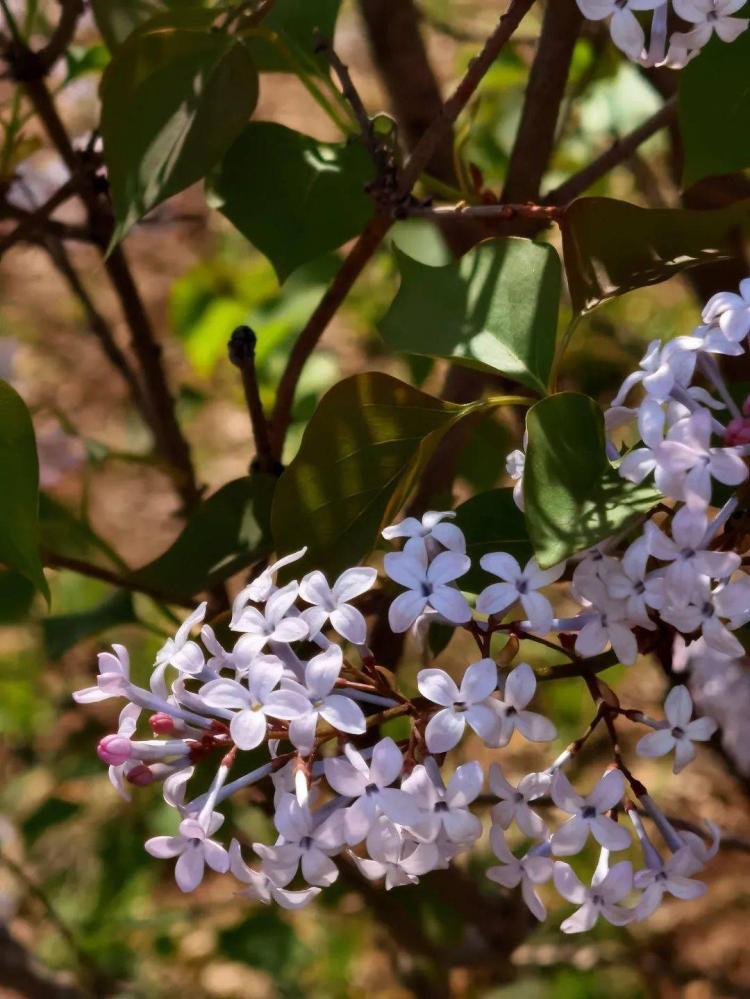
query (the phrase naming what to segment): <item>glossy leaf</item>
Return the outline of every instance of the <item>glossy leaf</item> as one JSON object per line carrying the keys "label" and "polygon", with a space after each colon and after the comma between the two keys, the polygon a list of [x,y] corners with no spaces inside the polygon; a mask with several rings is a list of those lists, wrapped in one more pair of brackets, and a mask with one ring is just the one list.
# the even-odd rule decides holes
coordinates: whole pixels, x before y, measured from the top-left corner
{"label": "glossy leaf", "polygon": [[323,397],[306,430],[298,453],[279,481],[272,509],[272,528],[276,551],[281,554],[308,546],[307,557],[294,565],[295,575],[313,566],[334,574],[364,558],[377,543],[380,531],[399,510],[419,473],[446,431],[466,414],[484,406],[480,403],[464,407],[434,398],[384,373],[365,373],[342,380]]}
{"label": "glossy leaf", "polygon": [[498,488],[476,495],[459,506],[456,510],[455,524],[464,532],[467,544],[467,553],[472,559],[473,567],[460,583],[462,589],[478,592],[491,581],[479,566],[479,560],[485,553],[501,551],[511,554],[523,565],[532,556],[533,552],[524,515],[515,505],[512,488]]}
{"label": "glossy leaf", "polygon": [[164,27],[159,30],[137,32],[117,50],[103,77],[101,88],[102,110],[101,127],[117,226],[114,238],[121,238],[131,225],[159,203],[206,176],[240,132],[257,102],[257,74],[246,46],[235,37],[216,31]]}
{"label": "glossy leaf", "polygon": [[561,280],[560,260],[552,246],[518,238],[487,240],[456,262],[442,267],[429,267],[396,250],[401,278],[399,292],[378,327],[389,346],[400,352],[444,358],[486,370],[496,371],[538,392],[545,392],[555,347]]}
{"label": "glossy leaf", "polygon": [[247,39],[255,62],[260,71],[283,72],[294,71],[299,60],[308,69],[315,67],[322,70],[327,64],[324,58],[315,55],[315,29],[325,38],[332,41],[341,0],[276,0],[262,20],[259,27],[263,34],[269,33],[273,38],[257,37]]}
{"label": "glossy leaf", "polygon": [[174,543],[158,558],[132,575],[133,581],[176,599],[186,599],[219,583],[269,552],[271,548],[269,521],[271,501],[276,481],[273,477],[259,474],[229,482],[202,503]]}
{"label": "glossy leaf", "polygon": [[278,124],[270,122],[253,122],[246,126],[221,163],[211,181],[215,203],[226,217],[272,262],[280,280],[284,280],[295,268],[336,248],[362,230],[372,214],[372,203],[364,189],[372,173],[371,163],[362,144],[355,140],[340,144],[324,143]]}
{"label": "glossy leaf", "polygon": [[39,475],[35,436],[30,414],[23,400],[10,385],[0,380],[0,467],[2,471],[2,485],[0,489],[0,563],[24,576],[49,600],[49,589],[43,572],[40,554],[40,535],[38,515],[38,483]]}
{"label": "glossy leaf", "polygon": [[747,71],[750,66],[750,30],[728,45],[715,36],[706,48],[679,75],[679,122],[684,151],[683,184],[688,186],[706,176],[723,174],[750,167],[750,79]]}
{"label": "glossy leaf", "polygon": [[580,314],[589,312],[604,302],[632,290],[661,282],[695,265],[734,256],[741,235],[750,231],[750,201],[743,201],[723,210],[644,209],[625,202],[604,198],[582,198],[574,202],[566,212],[562,224],[565,269],[574,309]]}
{"label": "glossy leaf", "polygon": [[98,634],[110,628],[133,623],[137,620],[134,609],[132,593],[123,591],[118,591],[93,608],[84,612],[46,617],[42,623],[43,636],[46,654],[51,660],[59,659],[78,642]]}
{"label": "glossy leaf", "polygon": [[603,414],[594,400],[582,394],[567,392],[551,396],[537,403],[527,414],[528,443],[524,476],[524,493],[526,522],[537,559],[542,567],[548,567],[599,542],[624,527],[659,501],[661,495],[650,485],[636,486],[620,477],[606,456]]}

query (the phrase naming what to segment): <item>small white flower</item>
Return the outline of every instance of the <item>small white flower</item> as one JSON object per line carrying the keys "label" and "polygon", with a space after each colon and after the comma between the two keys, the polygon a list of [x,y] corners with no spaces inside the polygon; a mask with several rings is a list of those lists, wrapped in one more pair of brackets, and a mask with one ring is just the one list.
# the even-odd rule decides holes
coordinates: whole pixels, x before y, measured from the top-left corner
{"label": "small white flower", "polygon": [[392,739],[387,737],[382,740],[374,747],[370,766],[349,742],[344,747],[344,756],[324,759],[324,772],[329,785],[343,797],[357,799],[343,811],[343,824],[346,843],[354,846],[365,838],[380,814],[384,814],[392,821],[400,825],[409,827],[417,824],[421,817],[418,805],[406,792],[391,786],[401,773],[403,762],[402,754]]}
{"label": "small white flower", "polygon": [[327,649],[316,656],[305,665],[304,684],[288,679],[281,680],[283,689],[291,690],[308,699],[308,709],[306,713],[292,720],[289,727],[289,737],[294,746],[304,752],[312,751],[318,718],[321,717],[337,730],[355,734],[363,733],[366,729],[366,721],[360,706],[351,699],[341,694],[332,693],[343,664],[343,654],[340,646],[330,645]]}
{"label": "small white flower", "polygon": [[338,869],[330,856],[340,851],[343,841],[340,813],[335,812],[322,821],[318,820],[307,805],[300,804],[294,795],[286,794],[281,797],[276,806],[274,822],[281,836],[274,847],[259,843],[253,843],[254,850],[262,859],[262,871],[277,885],[284,888],[295,875],[299,865],[306,883],[320,887],[327,887],[338,878]]}
{"label": "small white flower", "polygon": [[395,633],[405,632],[429,606],[450,623],[461,624],[471,620],[471,609],[460,591],[449,584],[467,572],[471,564],[470,559],[465,555],[450,551],[441,552],[430,562],[424,542],[418,538],[410,538],[401,552],[387,553],[384,560],[385,571],[390,578],[407,588],[406,592],[399,595],[389,606],[389,624]]}
{"label": "small white flower", "polygon": [[628,830],[604,814],[621,801],[625,791],[623,774],[618,770],[609,770],[600,780],[592,792],[586,797],[577,794],[561,770],[555,774],[550,789],[552,799],[559,809],[574,816],[561,826],[551,839],[552,852],[557,855],[569,856],[579,853],[591,833],[600,845],[612,851],[627,849],[631,840]]}
{"label": "small white flower", "polygon": [[[746,278],[739,284],[739,294],[728,292],[721,292],[713,296],[705,306],[702,317],[705,323],[710,324],[717,323],[724,334],[732,340],[738,342],[744,340],[750,333],[750,278]],[[740,4],[734,8],[739,9]]]}
{"label": "small white flower", "polygon": [[675,32],[672,36],[672,44],[679,49],[693,50],[702,48],[707,44],[714,32],[725,42],[732,42],[746,30],[750,21],[746,18],[738,18],[729,16],[741,9],[747,0],[674,0],[675,11],[683,19],[697,26],[688,32]]}
{"label": "small white flower", "polygon": [[422,670],[418,673],[417,680],[418,689],[423,696],[442,707],[429,721],[425,734],[427,746],[431,753],[444,753],[456,746],[462,737],[467,723],[484,741],[492,744],[498,733],[498,718],[490,703],[490,696],[497,687],[497,666],[492,659],[484,659],[470,665],[465,672],[459,688],[451,677],[441,669],[433,668]]}
{"label": "small white flower", "polygon": [[476,604],[477,612],[488,615],[503,612],[520,600],[529,622],[530,630],[544,634],[550,631],[554,615],[550,601],[536,591],[559,580],[565,569],[565,562],[546,570],[541,570],[534,559],[529,560],[523,570],[516,559],[507,553],[489,553],[480,558],[480,565],[486,571],[500,578],[503,582],[492,584],[479,593]]}
{"label": "small white flower", "polygon": [[618,569],[613,571],[605,577],[605,585],[610,596],[616,600],[624,600],[626,617],[630,623],[652,630],[656,627],[648,613],[648,607],[659,607],[661,603],[663,584],[662,577],[655,573],[647,573],[646,568],[650,553],[646,538],[640,537],[625,551]]}
{"label": "small white flower", "polygon": [[96,685],[74,692],[72,696],[77,703],[91,703],[114,697],[126,696],[130,677],[129,655],[127,649],[119,644],[113,644],[114,655],[108,652],[98,653],[98,675]]}
{"label": "small white flower", "polygon": [[500,719],[501,728],[499,745],[507,744],[516,730],[525,738],[531,741],[545,742],[554,739],[557,733],[554,724],[541,714],[525,710],[534,697],[537,683],[534,671],[527,663],[520,663],[511,670],[507,677],[501,699],[492,701],[491,705]]}
{"label": "small white flower", "polygon": [[283,557],[265,569],[257,578],[253,580],[238,593],[233,602],[232,615],[230,627],[234,629],[248,602],[262,603],[266,601],[276,589],[275,582],[276,573],[282,568],[297,561],[305,555],[307,551],[306,547]]}
{"label": "small white flower", "polygon": [[578,5],[585,17],[591,20],[610,18],[609,29],[614,44],[632,59],[637,60],[641,57],[645,44],[645,34],[633,11],[652,10],[660,6],[665,0],[578,0]]}
{"label": "small white flower", "polygon": [[[739,580],[717,586],[713,591],[704,576],[698,580],[688,604],[672,605],[665,606],[661,612],[662,618],[672,624],[685,634],[700,630],[707,645],[717,652],[730,657],[738,657],[744,654],[743,646],[732,632],[750,620],[750,580],[744,576]],[[727,619],[728,625],[723,623],[722,619]]]}
{"label": "small white flower", "polygon": [[523,900],[533,915],[540,921],[546,919],[546,908],[535,890],[535,886],[547,882],[553,874],[553,862],[550,857],[529,853],[519,859],[511,852],[499,827],[494,825],[489,833],[492,850],[503,866],[492,866],[486,871],[487,877],[506,888],[516,888],[520,883]]}
{"label": "small white flower", "polygon": [[483,774],[480,764],[475,761],[459,766],[445,788],[434,759],[429,757],[426,765],[417,765],[402,783],[401,788],[411,795],[425,814],[413,831],[418,838],[426,842],[435,842],[442,829],[450,841],[456,843],[470,843],[478,838],[482,831],[482,823],[467,807],[480,793],[483,782]]}
{"label": "small white flower", "polygon": [[229,869],[236,879],[249,886],[237,894],[251,897],[265,904],[275,901],[284,909],[293,910],[299,909],[307,905],[316,895],[320,894],[321,889],[317,887],[310,887],[306,889],[295,891],[276,885],[264,872],[254,870],[247,865],[242,857],[240,844],[233,838],[229,848]]}
{"label": "small white flower", "polygon": [[379,816],[366,838],[366,846],[369,857],[360,857],[353,853],[350,854],[362,874],[371,881],[384,879],[386,891],[401,885],[418,883],[419,876],[435,868],[439,862],[439,851],[435,843],[420,843],[405,833],[384,816]]}
{"label": "small white flower", "polygon": [[266,715],[288,721],[304,716],[309,710],[310,702],[299,693],[288,690],[275,690],[283,674],[283,666],[276,656],[258,656],[253,662],[247,677],[247,687],[237,681],[227,678],[213,679],[202,687],[200,696],[207,706],[233,711],[230,726],[230,734],[237,747],[243,750],[250,750],[261,744],[266,736],[267,726]]}
{"label": "small white flower", "polygon": [[694,353],[676,350],[672,343],[664,345],[660,340],[652,340],[639,364],[639,369],[628,375],[611,404],[613,408],[621,407],[632,388],[640,382],[646,395],[659,403],[667,401],[675,385],[687,387],[694,372],[696,360]]}
{"label": "small white flower", "polygon": [[191,892],[202,882],[205,864],[218,873],[225,873],[230,865],[226,849],[210,837],[222,824],[223,816],[214,812],[205,823],[193,817],[183,819],[179,827],[179,834],[175,836],[157,836],[146,841],[145,848],[150,855],[159,859],[178,857],[175,869],[175,881],[182,892]]}
{"label": "small white flower", "polygon": [[648,867],[635,872],[634,887],[645,891],[635,910],[635,919],[642,920],[648,918],[659,906],[665,893],[684,900],[700,897],[707,891],[706,884],[687,876],[695,870],[695,859],[688,846],[675,853],[657,868]]}
{"label": "small white flower", "polygon": [[568,863],[557,861],[554,865],[553,878],[556,889],[564,898],[581,907],[561,924],[561,930],[565,933],[576,933],[590,930],[596,923],[600,916],[613,925],[622,926],[634,919],[635,910],[624,908],[618,904],[632,890],[633,882],[632,864],[628,861],[622,861],[603,873],[601,863],[597,868],[590,887],[585,887]]}
{"label": "small white flower", "polygon": [[610,642],[620,662],[626,665],[631,665],[636,661],[638,654],[637,641],[628,619],[626,602],[613,599],[608,594],[603,583],[592,583],[585,589],[585,595],[593,604],[590,614],[577,636],[575,646],[576,651],[585,658],[601,653]]}
{"label": "small white flower", "polygon": [[323,573],[316,570],[306,575],[300,582],[299,593],[302,599],[313,606],[303,611],[302,616],[309,626],[311,638],[317,636],[328,620],[336,632],[352,644],[361,645],[365,643],[367,635],[366,622],[361,612],[348,602],[369,590],[377,579],[377,570],[366,567],[356,567],[344,571],[330,587]]}
{"label": "small white flower", "polygon": [[185,620],[179,628],[174,638],[168,639],[156,655],[155,665],[157,669],[171,665],[183,674],[194,675],[200,673],[204,667],[205,661],[203,652],[198,644],[190,639],[190,633],[193,627],[204,620],[207,604],[204,600]]}
{"label": "small white flower", "polygon": [[492,793],[502,800],[492,808],[492,820],[503,829],[507,829],[514,821],[525,835],[534,838],[544,838],[548,828],[542,818],[529,807],[529,802],[539,799],[548,793],[552,779],[551,775],[543,773],[531,773],[523,777],[516,787],[509,783],[498,764],[493,763],[489,772],[489,783]]}
{"label": "small white flower", "polygon": [[385,528],[382,532],[382,536],[387,540],[394,540],[400,538],[418,538],[424,541],[433,540],[446,549],[461,554],[465,554],[466,545],[464,535],[456,525],[443,523],[447,519],[452,519],[456,516],[455,512],[449,511],[440,512],[434,511],[427,511],[420,521],[413,517],[408,517],[399,523]]}
{"label": "small white flower", "polygon": [[669,692],[664,705],[667,726],[647,734],[640,739],[636,746],[636,752],[643,757],[659,757],[674,750],[675,754],[673,772],[678,773],[695,757],[694,741],[708,741],[717,729],[716,721],[706,717],[691,721],[693,710],[692,700],[686,686],[678,685]]}
{"label": "small white flower", "polygon": [[261,651],[268,642],[288,643],[308,638],[309,627],[302,617],[286,616],[298,596],[298,583],[292,582],[281,589],[275,590],[267,600],[264,611],[246,606],[231,626],[234,630],[243,632],[235,647],[235,653],[252,657]]}
{"label": "small white flower", "polygon": [[[521,511],[524,511],[523,480],[525,469],[526,454],[524,450],[517,449],[509,453],[506,459],[506,471],[508,475],[514,483],[513,492],[513,498],[516,505]],[[527,435],[524,436],[524,447],[528,446]]]}

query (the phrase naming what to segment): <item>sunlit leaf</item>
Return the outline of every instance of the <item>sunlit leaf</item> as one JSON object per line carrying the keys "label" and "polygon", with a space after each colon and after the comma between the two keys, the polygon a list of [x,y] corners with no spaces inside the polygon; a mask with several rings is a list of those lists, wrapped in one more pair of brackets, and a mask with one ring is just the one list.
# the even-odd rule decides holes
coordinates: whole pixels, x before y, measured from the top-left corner
{"label": "sunlit leaf", "polygon": [[257,74],[246,46],[235,37],[218,31],[166,27],[136,33],[118,49],[103,76],[101,88],[102,110],[101,127],[117,226],[114,238],[121,238],[131,225],[159,203],[206,176],[239,133],[254,108],[257,98]]}
{"label": "sunlit leaf", "polygon": [[542,567],[548,567],[595,544],[619,530],[658,503],[661,495],[650,485],[636,486],[620,477],[606,456],[603,414],[595,401],[584,395],[567,392],[551,396],[537,403],[527,414],[528,443],[524,475],[524,493],[526,521],[536,557]]}
{"label": "sunlit leaf", "polygon": [[21,574],[49,599],[49,589],[44,576],[40,554],[40,535],[38,513],[38,485],[39,475],[35,436],[30,414],[23,400],[10,385],[0,380],[0,467],[2,471],[2,484],[0,488],[0,563]]}
{"label": "sunlit leaf", "polygon": [[545,391],[554,352],[561,279],[559,258],[551,246],[516,237],[483,242],[455,263],[440,267],[427,266],[396,250],[401,278],[399,292],[378,327],[389,346],[400,352],[439,357],[503,374],[540,393]]}
{"label": "sunlit leaf", "polygon": [[355,140],[340,144],[321,142],[281,125],[270,122],[252,122],[245,127],[211,178],[212,190],[216,205],[248,240],[270,259],[281,281],[297,267],[336,248],[362,230],[372,214],[372,203],[364,189],[372,173],[372,165],[362,144]]}
{"label": "sunlit leaf", "polygon": [[574,202],[565,214],[562,224],[565,269],[574,309],[580,314],[589,312],[605,301],[632,290],[664,281],[694,265],[735,256],[742,234],[750,232],[750,201],[743,201],[723,210],[644,209],[625,202],[603,198],[582,198]]}

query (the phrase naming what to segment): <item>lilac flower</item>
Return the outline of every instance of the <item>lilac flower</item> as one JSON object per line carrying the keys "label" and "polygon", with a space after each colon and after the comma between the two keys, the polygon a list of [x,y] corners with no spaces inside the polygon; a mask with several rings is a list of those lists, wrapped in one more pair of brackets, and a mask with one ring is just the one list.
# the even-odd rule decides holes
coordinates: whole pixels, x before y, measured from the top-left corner
{"label": "lilac flower", "polygon": [[[712,590],[708,581],[703,577],[696,582],[689,604],[666,605],[661,612],[662,618],[672,624],[685,634],[700,630],[707,645],[717,652],[730,657],[738,657],[744,654],[743,646],[732,632],[750,620],[750,580],[746,577],[727,584],[722,584]],[[728,627],[721,619],[728,619]]]}
{"label": "lilac flower", "polygon": [[352,644],[361,645],[365,643],[367,633],[366,622],[361,612],[350,605],[349,601],[369,590],[377,579],[377,570],[366,567],[357,567],[343,571],[331,588],[322,572],[316,570],[306,575],[300,582],[299,593],[302,599],[313,606],[302,612],[302,616],[309,626],[311,638],[317,636],[328,620],[336,632]]}
{"label": "lilac flower", "polygon": [[343,823],[346,842],[354,846],[365,838],[380,814],[384,814],[395,823],[409,827],[417,824],[421,817],[418,805],[406,792],[391,786],[401,773],[403,762],[402,755],[392,738],[386,737],[376,744],[373,750],[371,764],[367,764],[362,755],[349,743],[344,746],[344,756],[324,759],[324,770],[327,781],[335,791],[346,798],[355,798],[354,802],[343,811]]}
{"label": "lilac flower", "polygon": [[635,873],[634,886],[645,891],[635,909],[635,919],[642,920],[648,918],[657,909],[665,894],[669,894],[677,898],[686,900],[702,896],[707,890],[706,884],[687,876],[695,870],[695,858],[687,846],[675,853],[657,867],[647,867]]}
{"label": "lilac flower", "polygon": [[576,638],[575,649],[582,657],[590,657],[602,652],[610,642],[620,662],[626,665],[631,665],[636,661],[638,654],[637,642],[627,615],[627,608],[624,602],[610,598],[603,585],[588,587],[587,595],[594,603],[591,612]]}
{"label": "lilac flower", "polygon": [[341,849],[343,841],[340,814],[335,812],[322,821],[318,821],[306,803],[301,805],[294,795],[285,794],[277,804],[274,819],[280,837],[275,847],[257,843],[253,845],[254,850],[262,859],[262,871],[277,885],[284,887],[291,881],[300,865],[304,880],[313,886],[326,887],[334,882],[338,876],[338,869],[330,857]]}
{"label": "lilac flower", "polygon": [[539,799],[548,793],[552,779],[551,775],[543,773],[531,773],[523,777],[515,787],[507,781],[499,765],[493,763],[489,772],[489,783],[492,793],[501,800],[492,809],[492,821],[503,829],[507,829],[514,821],[525,835],[534,838],[543,838],[546,834],[546,825],[540,816],[529,807],[529,802]]}
{"label": "lilac flower", "polygon": [[503,612],[520,600],[529,621],[530,630],[544,634],[550,631],[553,618],[553,611],[549,600],[536,591],[557,581],[565,570],[565,562],[546,570],[541,570],[534,559],[529,560],[523,570],[515,558],[507,553],[488,553],[479,560],[483,569],[500,578],[503,582],[491,584],[478,595],[476,606],[479,613],[492,614]]}
{"label": "lilac flower", "polygon": [[322,890],[317,887],[309,887],[305,889],[296,891],[287,889],[276,884],[263,871],[257,871],[249,867],[242,858],[241,847],[237,840],[233,839],[229,848],[229,869],[236,879],[249,886],[245,890],[239,891],[240,895],[248,896],[265,904],[275,900],[283,909],[294,910],[303,908]]}
{"label": "lilac flower", "polygon": [[210,837],[222,824],[223,816],[214,812],[204,823],[193,817],[184,818],[180,823],[178,836],[157,836],[146,841],[145,848],[150,855],[156,858],[163,859],[178,857],[175,869],[175,881],[182,892],[192,892],[202,881],[206,864],[213,870],[219,873],[225,873],[229,867],[229,859],[226,849]]}
{"label": "lilac flower", "polygon": [[625,600],[625,611],[628,622],[652,630],[656,627],[648,613],[648,607],[659,607],[662,599],[663,581],[658,573],[647,573],[646,568],[650,554],[648,544],[645,538],[641,537],[628,547],[623,556],[619,568],[607,575],[604,580],[609,595],[616,600]]}
{"label": "lilac flower", "polygon": [[565,933],[575,933],[587,931],[595,925],[600,916],[613,925],[622,926],[634,919],[635,910],[625,908],[618,904],[633,888],[633,871],[630,861],[622,861],[604,872],[600,863],[589,887],[584,886],[568,863],[557,861],[554,865],[553,877],[555,886],[561,896],[581,907],[561,924],[561,930]]}
{"label": "lilac flower", "polygon": [[298,594],[298,583],[292,582],[272,593],[266,603],[264,612],[252,607],[246,607],[231,625],[233,629],[244,633],[237,643],[234,651],[251,657],[260,652],[268,642],[288,643],[306,638],[309,633],[309,627],[302,617],[286,617]]}
{"label": "lilac flower", "polygon": [[492,659],[484,659],[470,665],[465,672],[459,688],[451,677],[441,669],[433,668],[422,670],[418,673],[417,680],[418,689],[422,695],[442,708],[429,721],[425,734],[428,750],[432,753],[444,753],[456,746],[462,737],[467,723],[485,742],[492,743],[498,736],[498,719],[489,702],[490,696],[497,687],[497,666]]}
{"label": "lilac flower", "polygon": [[630,843],[630,835],[627,829],[604,814],[620,802],[624,794],[624,779],[620,770],[609,770],[600,780],[592,792],[586,797],[579,795],[562,772],[558,771],[554,776],[550,789],[552,799],[559,809],[574,816],[563,824],[551,838],[551,846],[553,854],[567,856],[579,853],[591,833],[600,845],[613,851],[626,849]]}
{"label": "lilac flower", "polygon": [[391,604],[389,610],[389,624],[395,633],[405,632],[429,606],[450,623],[459,624],[467,622],[471,617],[471,609],[460,592],[449,584],[467,572],[471,564],[470,559],[465,555],[450,551],[441,552],[430,563],[424,542],[417,538],[410,538],[401,552],[388,553],[384,560],[384,568],[389,577],[407,588],[406,592],[398,596]]}
{"label": "lilac flower", "polygon": [[394,540],[400,538],[417,538],[427,542],[431,540],[436,542],[444,548],[465,555],[465,538],[459,528],[452,524],[443,523],[447,519],[452,519],[456,516],[455,512],[445,512],[427,511],[420,521],[413,517],[408,517],[399,523],[385,528],[382,532],[382,536],[387,540]]}
{"label": "lilac flower", "polygon": [[645,34],[633,11],[652,10],[660,6],[665,0],[578,0],[578,4],[585,17],[591,20],[610,18],[609,29],[614,44],[632,59],[639,60],[645,45]]}
{"label": "lilac flower", "polygon": [[379,816],[365,839],[368,857],[360,857],[353,853],[350,854],[362,874],[371,881],[384,879],[386,891],[401,885],[418,883],[419,876],[435,868],[439,861],[439,849],[434,843],[426,842],[421,843],[406,834],[384,816]]}
{"label": "lilac flower", "polygon": [[456,843],[468,843],[478,838],[482,831],[481,821],[471,813],[468,807],[480,793],[483,782],[483,774],[480,764],[474,761],[457,767],[446,788],[441,778],[439,769],[433,758],[429,757],[425,765],[417,765],[402,783],[401,788],[413,798],[425,815],[413,829],[417,838],[426,842],[435,842],[442,829],[450,841]]}
{"label": "lilac flower", "polygon": [[[514,482],[513,491],[513,499],[517,507],[522,511],[525,509],[523,491],[523,483],[525,468],[526,455],[524,450],[517,449],[509,453],[506,459],[506,472],[510,478]],[[527,436],[525,433],[524,438],[524,448],[527,447]]]}
{"label": "lilac flower", "polygon": [[645,393],[657,402],[662,403],[668,400],[675,384],[686,386],[692,377],[695,366],[695,354],[675,350],[672,344],[663,345],[660,340],[656,339],[650,342],[637,370],[628,375],[611,404],[611,408],[621,407],[632,388],[640,382]]}
{"label": "lilac flower", "polygon": [[516,858],[509,848],[499,826],[493,826],[490,832],[491,849],[503,866],[491,866],[486,873],[487,877],[504,887],[511,889],[521,885],[522,898],[533,915],[540,921],[546,919],[546,908],[536,891],[535,886],[547,882],[552,875],[554,863],[549,857],[528,852],[523,858]]}
{"label": "lilac flower", "polygon": [[530,741],[541,742],[553,740],[556,735],[556,728],[552,722],[540,714],[525,709],[534,697],[537,682],[533,669],[526,663],[520,663],[508,674],[501,699],[492,701],[492,706],[500,720],[501,728],[499,745],[504,745],[508,743],[514,731],[518,730],[522,736]]}
{"label": "lilac flower", "polygon": [[[727,336],[735,341],[744,340],[750,333],[750,277],[740,281],[739,294],[728,292],[721,292],[713,296],[706,305],[703,312],[703,319],[705,323],[710,324],[716,323]],[[735,3],[734,8],[739,9],[743,4]]]}
{"label": "lilac flower", "polygon": [[714,32],[723,42],[732,42],[747,29],[750,20],[730,16],[744,7],[746,0],[674,0],[675,11],[683,19],[697,26],[688,32],[675,32],[672,36],[672,44],[678,48],[690,50],[703,48],[708,42]]}
{"label": "lilac flower", "polygon": [[669,692],[664,707],[667,725],[642,737],[636,745],[636,752],[643,757],[659,757],[674,750],[675,754],[673,773],[679,773],[695,756],[694,741],[708,741],[717,729],[717,723],[712,719],[704,717],[691,721],[693,710],[692,700],[686,686],[677,685]]}
{"label": "lilac flower", "polygon": [[316,656],[304,666],[304,684],[288,679],[282,681],[282,688],[292,691],[307,699],[308,707],[307,711],[290,722],[289,737],[295,747],[305,752],[312,751],[318,718],[322,718],[339,731],[356,734],[366,732],[366,720],[360,707],[352,699],[341,694],[332,693],[342,667],[343,655],[340,647],[331,644],[327,649]]}
{"label": "lilac flower", "polygon": [[[702,509],[711,500],[712,478],[727,485],[740,485],[747,477],[748,471],[739,448],[711,447],[712,423],[710,413],[702,409],[675,424],[669,431],[666,438],[658,447],[658,466],[656,470],[656,484],[664,494],[678,500],[683,500],[692,508]],[[627,458],[621,467],[622,472]]]}
{"label": "lilac flower", "polygon": [[72,696],[77,703],[91,703],[115,697],[126,696],[130,678],[129,654],[126,648],[119,644],[112,644],[113,653],[103,652],[98,654],[98,675],[96,685],[74,692]]}
{"label": "lilac flower", "polygon": [[238,620],[241,616],[248,602],[265,602],[276,589],[275,582],[276,573],[282,568],[297,561],[305,555],[307,551],[306,547],[291,554],[284,556],[265,569],[257,578],[253,580],[238,593],[233,602],[232,615],[229,627],[234,628]]}
{"label": "lilac flower", "polygon": [[190,639],[190,633],[193,627],[204,620],[207,605],[204,600],[185,620],[180,626],[174,638],[169,638],[156,655],[155,665],[158,669],[171,665],[180,672],[190,675],[199,674],[204,667],[205,661],[203,652],[198,644]]}

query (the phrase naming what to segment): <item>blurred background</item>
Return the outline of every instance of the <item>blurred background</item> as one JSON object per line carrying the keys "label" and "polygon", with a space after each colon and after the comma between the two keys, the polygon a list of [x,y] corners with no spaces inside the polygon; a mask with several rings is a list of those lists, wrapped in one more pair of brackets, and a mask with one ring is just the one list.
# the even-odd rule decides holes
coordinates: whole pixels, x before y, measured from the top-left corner
{"label": "blurred background", "polygon": [[[232,879],[211,877],[190,897],[176,890],[169,866],[152,860],[141,847],[147,836],[173,831],[158,786],[137,791],[129,804],[117,797],[95,752],[96,741],[116,725],[117,702],[75,708],[70,692],[93,681],[97,652],[113,640],[128,645],[137,675],[145,675],[168,626],[146,597],[117,600],[108,584],[66,571],[48,572],[53,596],[50,620],[40,599],[8,572],[0,578],[0,996],[70,997],[90,995],[155,999],[178,993],[201,999],[453,996],[524,999],[750,996],[748,789],[750,785],[750,673],[735,675],[731,691],[710,677],[695,680],[694,693],[705,711],[723,712],[724,749],[705,748],[687,774],[676,781],[665,763],[641,761],[638,773],[669,815],[716,821],[731,837],[706,872],[710,892],[693,903],[668,901],[648,923],[620,929],[601,925],[582,938],[566,938],[555,928],[568,910],[549,892],[550,921],[536,927],[516,899],[483,877],[491,860],[486,842],[462,865],[459,882],[431,874],[416,888],[366,890],[347,873],[309,909],[294,915],[237,897]],[[44,489],[56,502],[82,516],[128,566],[140,566],[166,549],[179,531],[174,492],[149,452],[149,438],[127,399],[126,387],[109,370],[59,264],[45,248],[22,245],[3,255],[0,265],[0,376],[13,384],[33,410]],[[128,237],[126,250],[160,336],[200,478],[211,490],[246,472],[253,451],[241,384],[225,353],[234,326],[246,322],[258,333],[258,367],[264,401],[269,404],[289,346],[337,268],[335,256],[304,266],[280,289],[271,267],[193,188],[160,208]],[[556,152],[544,189],[552,188],[661,106],[652,82],[614,51],[604,33],[589,25],[576,48]],[[692,283],[680,278],[618,299],[582,322],[564,364],[562,383],[607,400],[651,340],[691,331],[701,308]],[[441,364],[420,359],[410,366],[388,354],[374,327],[395,293],[398,274],[386,245],[360,280],[304,371],[288,453],[292,454],[320,395],[343,375],[369,368],[393,372],[436,391],[445,375]],[[463,163],[474,165],[491,191],[501,187],[539,24],[534,14],[488,75],[456,136]],[[435,75],[445,93],[494,24],[498,5],[490,0],[419,0],[420,26]],[[54,79],[61,111],[73,137],[83,144],[98,122],[97,83],[108,54],[89,17],[76,36],[76,50]],[[679,206],[668,137],[661,133],[592,191],[650,206]],[[503,483],[505,454],[520,443],[520,428],[497,416],[476,425],[461,452],[454,501]],[[344,0],[336,31],[335,48],[349,66],[370,112],[393,109],[357,4]],[[276,120],[322,139],[338,137],[297,79],[264,74],[257,118]],[[32,121],[23,126],[23,150],[1,163],[3,181],[18,171],[30,209],[46,200],[65,176]],[[544,685],[542,708],[559,722],[561,743],[579,735],[590,719],[590,702],[580,679]],[[656,714],[664,696],[664,676],[647,660],[605,674],[625,704]],[[128,337],[117,307],[100,280],[102,262],[94,248],[66,243],[68,254],[120,342]],[[414,221],[396,225],[392,240],[427,263],[447,261],[449,252],[430,225]],[[249,796],[226,811],[247,842],[271,837],[268,821]],[[592,738],[575,774],[582,787],[593,785],[606,759],[607,745]],[[510,778],[543,765],[533,747],[513,741],[502,757]],[[441,665],[461,670],[470,652],[455,640],[442,655]],[[11,86],[2,82],[0,112],[5,125],[18,113]],[[419,666],[418,653],[408,645],[401,664],[407,676]],[[65,208],[55,218],[77,225],[76,208]],[[23,18],[31,3],[10,5]],[[42,35],[46,11],[42,3],[37,23]]]}

